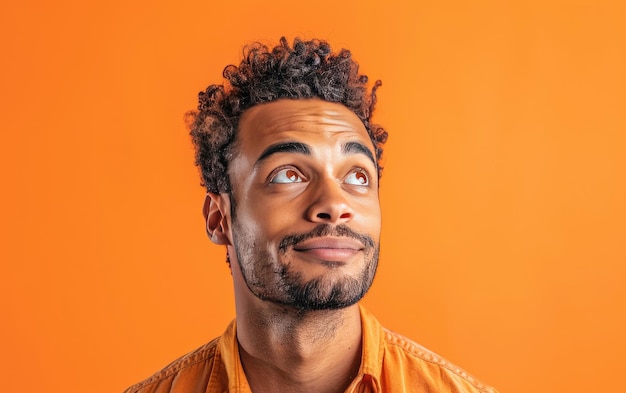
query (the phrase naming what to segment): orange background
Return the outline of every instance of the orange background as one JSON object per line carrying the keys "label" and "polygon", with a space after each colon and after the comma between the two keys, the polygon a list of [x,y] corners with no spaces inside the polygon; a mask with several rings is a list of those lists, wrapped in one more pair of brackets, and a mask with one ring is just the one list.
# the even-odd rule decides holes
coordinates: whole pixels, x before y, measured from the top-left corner
{"label": "orange background", "polygon": [[2,323],[2,390],[17,392],[117,392],[221,333],[234,314],[231,284],[223,250],[210,244],[204,233],[201,211],[203,196],[182,114],[196,105],[196,92],[220,80],[223,66],[239,61],[242,45],[258,39],[274,44],[281,35],[328,38],[335,48],[349,47],[369,77],[383,80],[376,119],[390,131],[381,195],[384,215],[381,268],[365,303],[387,327],[413,338],[505,392],[558,392],[617,391],[623,384],[626,320],[626,8],[623,1],[388,1],[251,1],[23,1],[0,6],[1,73],[2,285],[0,291]]}

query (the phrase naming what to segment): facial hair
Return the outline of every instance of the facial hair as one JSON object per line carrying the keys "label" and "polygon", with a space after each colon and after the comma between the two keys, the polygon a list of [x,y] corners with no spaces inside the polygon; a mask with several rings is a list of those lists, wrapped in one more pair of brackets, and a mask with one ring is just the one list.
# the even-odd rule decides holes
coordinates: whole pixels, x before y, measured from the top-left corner
{"label": "facial hair", "polygon": [[[379,246],[371,237],[357,232],[343,224],[335,226],[321,223],[310,232],[285,236],[279,243],[277,257],[273,257],[266,249],[258,248],[256,243],[234,220],[233,225],[234,244],[238,262],[245,282],[250,291],[259,299],[294,308],[301,312],[345,308],[358,302],[367,292],[371,286],[377,269],[379,253]],[[363,245],[363,266],[356,276],[328,277],[324,275],[308,280],[298,271],[294,261],[288,258],[289,252],[300,243],[309,239],[324,236],[347,237],[360,241]]]}

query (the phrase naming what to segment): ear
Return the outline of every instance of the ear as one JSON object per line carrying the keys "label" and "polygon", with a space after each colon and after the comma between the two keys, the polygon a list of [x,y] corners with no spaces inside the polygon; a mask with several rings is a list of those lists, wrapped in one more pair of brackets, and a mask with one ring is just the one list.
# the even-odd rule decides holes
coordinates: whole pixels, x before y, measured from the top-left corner
{"label": "ear", "polygon": [[230,199],[228,194],[219,194],[208,192],[206,195],[203,207],[203,213],[206,223],[206,228],[207,234],[212,242],[219,245],[231,245],[229,229],[230,223]]}

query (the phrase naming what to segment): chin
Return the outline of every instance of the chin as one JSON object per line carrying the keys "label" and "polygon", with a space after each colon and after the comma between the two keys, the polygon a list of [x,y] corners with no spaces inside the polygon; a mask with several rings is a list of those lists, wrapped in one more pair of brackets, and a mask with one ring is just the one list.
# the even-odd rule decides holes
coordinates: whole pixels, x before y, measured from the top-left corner
{"label": "chin", "polygon": [[311,311],[318,310],[328,310],[345,308],[355,304],[364,297],[372,284],[373,278],[364,280],[344,275],[342,278],[321,277],[310,280],[305,283],[299,282],[292,282],[287,286],[288,292],[289,305],[298,309]]}

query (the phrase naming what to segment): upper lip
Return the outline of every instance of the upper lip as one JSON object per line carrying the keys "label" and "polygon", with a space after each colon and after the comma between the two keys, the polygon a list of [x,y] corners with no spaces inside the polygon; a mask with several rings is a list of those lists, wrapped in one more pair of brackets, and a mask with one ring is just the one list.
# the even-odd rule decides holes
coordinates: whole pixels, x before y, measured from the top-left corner
{"label": "upper lip", "polygon": [[319,238],[314,238],[303,241],[295,245],[294,248],[297,251],[304,251],[312,249],[343,249],[360,250],[364,248],[363,243],[355,239],[344,237],[317,237]]}

